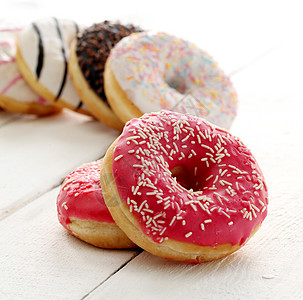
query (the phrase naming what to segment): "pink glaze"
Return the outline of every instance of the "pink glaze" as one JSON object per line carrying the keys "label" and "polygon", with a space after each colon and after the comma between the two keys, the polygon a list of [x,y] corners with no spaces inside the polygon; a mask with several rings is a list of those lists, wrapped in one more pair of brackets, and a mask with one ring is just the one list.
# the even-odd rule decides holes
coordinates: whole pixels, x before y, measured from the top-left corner
{"label": "pink glaze", "polygon": [[11,27],[9,28],[0,28],[0,32],[11,32],[18,31],[22,30],[22,27]]}
{"label": "pink glaze", "polygon": [[[113,170],[115,182],[121,199],[127,204],[129,210],[138,221],[144,233],[152,238],[156,242],[161,243],[168,238],[204,246],[216,246],[222,244],[229,243],[233,245],[246,242],[254,228],[263,221],[267,214],[268,194],[263,175],[255,159],[245,145],[238,139],[225,130],[215,126],[198,117],[164,111],[157,113],[146,114],[138,119],[133,119],[127,123],[114,150]],[[178,166],[182,166],[184,170],[180,176],[173,177],[171,171]]]}
{"label": "pink glaze", "polygon": [[100,184],[101,160],[99,160],[94,162],[83,165],[68,175],[66,177],[61,187],[57,200],[57,208],[59,221],[66,229],[70,231],[67,225],[71,222],[69,218],[74,217],[83,220],[92,220],[100,222],[112,223],[114,222],[104,202],[103,196]]}
{"label": "pink glaze", "polygon": [[10,59],[6,59],[0,60],[0,66],[4,64],[11,63],[16,61],[16,58],[8,58]]}

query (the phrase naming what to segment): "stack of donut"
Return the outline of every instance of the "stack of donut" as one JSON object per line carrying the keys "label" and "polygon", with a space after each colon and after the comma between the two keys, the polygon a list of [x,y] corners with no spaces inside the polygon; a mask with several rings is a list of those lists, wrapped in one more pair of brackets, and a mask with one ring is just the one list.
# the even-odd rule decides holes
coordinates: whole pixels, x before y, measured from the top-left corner
{"label": "stack of donut", "polygon": [[162,109],[199,116],[221,127],[229,129],[236,114],[237,102],[236,93],[230,81],[211,56],[192,43],[169,34],[148,32],[131,24],[127,25],[106,21],[86,27],[78,24],[72,20],[52,18],[38,19],[25,27],[16,28],[0,26],[0,74],[2,86],[0,86],[0,105],[10,111],[43,115],[59,112],[64,107],[76,112],[92,116],[114,129],[121,131],[126,122],[133,118]]}
{"label": "stack of donut", "polygon": [[78,24],[71,20],[48,18],[36,21],[25,27],[0,27],[0,106],[9,111],[45,115],[60,112],[63,108],[94,117],[109,126],[123,132],[111,146],[103,159],[83,165],[68,175],[63,182],[57,200],[58,219],[62,226],[75,236],[88,243],[98,247],[118,249],[140,247],[157,256],[178,261],[197,263],[214,260],[228,255],[242,247],[259,228],[267,214],[268,194],[263,175],[254,157],[245,145],[228,131],[236,114],[237,102],[236,94],[231,82],[211,56],[194,44],[169,34],[148,32],[132,25],[124,25],[107,21],[87,27]]}
{"label": "stack of donut", "polygon": [[[179,261],[197,263],[214,260],[228,255],[241,248],[258,229],[267,215],[268,195],[264,177],[253,155],[239,138],[199,117],[163,110],[155,113],[145,114],[139,118],[134,118],[126,123],[122,133],[107,151],[102,163],[92,163],[68,175],[63,184],[57,200],[58,214],[60,223],[76,236],[95,245],[96,234],[102,241],[98,245],[107,244],[111,241],[110,248],[124,248],[138,246],[155,255],[165,258]],[[121,244],[114,233],[107,230],[103,222],[113,222],[126,235],[121,237]],[[92,224],[98,224],[98,229]]]}

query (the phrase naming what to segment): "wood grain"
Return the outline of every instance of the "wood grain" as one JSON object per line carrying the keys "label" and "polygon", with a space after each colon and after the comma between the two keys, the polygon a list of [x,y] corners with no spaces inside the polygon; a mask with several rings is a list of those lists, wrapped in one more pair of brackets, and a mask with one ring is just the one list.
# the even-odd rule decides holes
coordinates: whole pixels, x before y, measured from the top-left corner
{"label": "wood grain", "polygon": [[4,196],[0,198],[0,219],[54,187],[60,184],[65,175],[81,164],[87,162],[97,159],[103,156],[108,147],[118,134],[118,132],[107,127],[99,122],[87,117],[76,114],[72,112],[65,111],[63,114],[42,118],[22,118],[0,129],[0,136],[1,143],[0,152],[0,179],[1,177],[0,194]]}
{"label": "wood grain", "polygon": [[0,299],[79,299],[108,277],[124,263],[135,255],[136,251],[124,251],[104,250],[88,245],[69,234],[57,221],[55,200],[59,189],[54,189],[1,222],[0,231],[0,263],[1,267],[0,294]]}

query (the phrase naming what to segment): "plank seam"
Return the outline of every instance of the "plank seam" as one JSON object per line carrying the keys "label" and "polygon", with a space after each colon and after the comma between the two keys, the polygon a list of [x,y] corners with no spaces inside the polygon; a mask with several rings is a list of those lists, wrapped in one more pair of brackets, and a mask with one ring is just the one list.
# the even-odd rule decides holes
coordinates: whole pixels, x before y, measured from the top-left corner
{"label": "plank seam", "polygon": [[112,277],[125,267],[135,258],[140,255],[143,251],[143,249],[139,249],[134,255],[123,264],[116,270],[112,273],[99,284],[88,293],[81,298],[81,300],[83,300],[87,298],[89,296],[98,288]]}
{"label": "plank seam", "polygon": [[[27,200],[23,201],[17,201],[13,202],[10,206],[6,207],[4,211],[0,213],[0,222],[22,209],[45,194],[49,192],[54,189],[58,188],[63,182],[65,178],[65,177],[61,178],[59,182],[58,181],[49,187],[37,192],[37,193],[29,197]],[[102,154],[97,160],[101,159],[106,154]]]}

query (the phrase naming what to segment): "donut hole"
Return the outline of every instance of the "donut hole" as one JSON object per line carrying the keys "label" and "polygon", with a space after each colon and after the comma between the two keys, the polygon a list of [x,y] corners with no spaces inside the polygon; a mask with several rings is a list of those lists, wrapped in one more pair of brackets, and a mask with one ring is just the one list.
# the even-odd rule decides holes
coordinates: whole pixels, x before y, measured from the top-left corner
{"label": "donut hole", "polygon": [[187,166],[183,165],[179,165],[177,166],[176,166],[171,169],[172,177],[175,177],[178,183],[187,190],[200,191],[205,187],[206,177],[207,179],[208,175],[201,172],[201,171],[189,168]]}
{"label": "donut hole", "polygon": [[187,94],[188,90],[188,88],[185,80],[183,79],[185,78],[173,77],[168,79],[167,78],[166,82],[169,86],[170,87],[178,92],[182,94]]}

